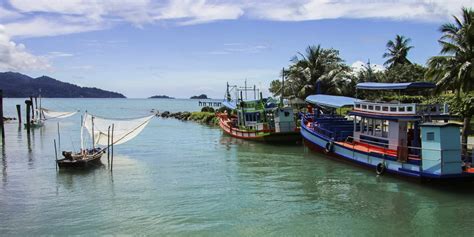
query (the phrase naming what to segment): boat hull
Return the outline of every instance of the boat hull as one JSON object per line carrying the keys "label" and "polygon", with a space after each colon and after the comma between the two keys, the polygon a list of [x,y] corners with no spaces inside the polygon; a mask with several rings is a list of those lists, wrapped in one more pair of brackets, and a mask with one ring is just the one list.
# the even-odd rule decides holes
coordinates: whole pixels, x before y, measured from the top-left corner
{"label": "boat hull", "polygon": [[219,125],[224,132],[224,133],[233,137],[241,139],[261,142],[270,143],[278,143],[297,144],[301,143],[302,139],[301,138],[301,134],[299,131],[285,132],[263,131],[248,131],[242,130],[228,126],[224,118],[220,117]]}
{"label": "boat hull", "polygon": [[328,152],[326,148],[327,144],[331,142],[331,140],[309,128],[302,122],[301,127],[301,134],[304,140],[304,144],[312,150],[324,153],[330,157],[333,157],[374,170],[374,174],[379,164],[383,164],[385,168],[384,172],[389,174],[423,180],[457,180],[470,181],[474,180],[474,174],[465,172],[455,175],[439,175],[423,172],[419,164],[415,164],[407,162],[400,162],[395,159],[389,158],[379,154],[365,152],[345,146],[338,142],[334,142],[332,150]]}
{"label": "boat hull", "polygon": [[106,152],[102,151],[101,151],[95,154],[85,156],[77,155],[72,155],[75,159],[68,158],[64,158],[56,161],[59,168],[83,169],[100,166],[102,164],[101,159],[102,155]]}

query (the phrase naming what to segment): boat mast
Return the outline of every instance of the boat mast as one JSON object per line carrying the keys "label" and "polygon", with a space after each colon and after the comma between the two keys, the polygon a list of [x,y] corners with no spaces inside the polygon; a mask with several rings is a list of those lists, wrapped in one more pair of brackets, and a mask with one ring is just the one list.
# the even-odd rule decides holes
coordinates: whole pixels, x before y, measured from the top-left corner
{"label": "boat mast", "polygon": [[280,101],[280,105],[283,106],[283,102],[284,90],[284,84],[285,78],[284,80],[285,75],[284,68],[282,70],[282,79],[281,92]]}
{"label": "boat mast", "polygon": [[92,148],[95,149],[95,139],[94,124],[94,118],[93,116],[91,117],[92,123]]}
{"label": "boat mast", "polygon": [[87,112],[84,117],[82,115],[81,118],[81,128],[80,132],[81,144],[81,153],[83,153],[84,149],[84,145],[83,132],[84,122],[87,116]]}

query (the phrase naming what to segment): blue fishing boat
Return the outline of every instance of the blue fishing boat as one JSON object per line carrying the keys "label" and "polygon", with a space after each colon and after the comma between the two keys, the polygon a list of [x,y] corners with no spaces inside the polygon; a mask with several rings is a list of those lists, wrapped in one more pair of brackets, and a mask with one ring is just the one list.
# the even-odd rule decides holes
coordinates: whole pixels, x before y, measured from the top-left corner
{"label": "blue fishing boat", "polygon": [[[301,125],[301,131],[305,144],[315,150],[323,152],[331,156],[352,162],[372,169],[378,174],[388,173],[421,179],[440,180],[465,180],[474,178],[474,169],[470,166],[471,160],[467,157],[463,157],[461,152],[460,125],[448,122],[452,118],[449,114],[447,105],[435,104],[402,103],[394,101],[387,102],[360,100],[355,98],[317,94],[307,97],[308,111],[302,116]],[[430,83],[359,83],[356,89],[371,90],[418,90],[435,87]],[[351,107],[350,111],[347,116],[337,115],[336,110],[343,107]]]}

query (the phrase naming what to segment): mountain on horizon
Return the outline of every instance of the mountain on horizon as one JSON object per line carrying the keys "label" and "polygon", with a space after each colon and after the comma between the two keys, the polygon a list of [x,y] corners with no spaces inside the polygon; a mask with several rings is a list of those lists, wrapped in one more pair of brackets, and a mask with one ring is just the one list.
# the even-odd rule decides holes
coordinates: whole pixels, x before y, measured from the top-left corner
{"label": "mountain on horizon", "polygon": [[31,96],[37,96],[41,89],[41,96],[49,98],[127,98],[122,94],[115,92],[108,91],[93,87],[82,87],[69,83],[63,82],[47,76],[42,76],[37,78],[33,78],[23,74],[15,72],[0,72],[0,89],[3,90],[3,96],[11,98],[25,98]]}

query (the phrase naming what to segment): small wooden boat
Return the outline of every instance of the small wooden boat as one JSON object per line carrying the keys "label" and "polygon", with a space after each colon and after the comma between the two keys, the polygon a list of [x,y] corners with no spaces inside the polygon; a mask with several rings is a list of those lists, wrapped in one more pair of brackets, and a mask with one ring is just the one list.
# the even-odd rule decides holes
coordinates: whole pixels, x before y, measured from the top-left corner
{"label": "small wooden boat", "polygon": [[[96,167],[102,164],[100,160],[103,154],[105,154],[107,150],[111,148],[112,160],[113,158],[113,146],[115,145],[124,143],[132,139],[138,135],[155,115],[156,114],[149,115],[144,117],[128,119],[108,119],[89,114],[86,112],[83,117],[80,133],[81,133],[81,148],[79,152],[63,151],[62,154],[64,158],[56,161],[59,168],[81,168]],[[92,148],[88,149],[84,149],[85,145],[84,131],[86,129],[92,139]],[[105,148],[100,148],[97,146],[105,146]]]}
{"label": "small wooden boat", "polygon": [[105,149],[96,148],[87,150],[77,153],[63,151],[62,154],[64,158],[56,161],[59,168],[81,168],[96,167],[102,164],[100,159],[105,152]]}

